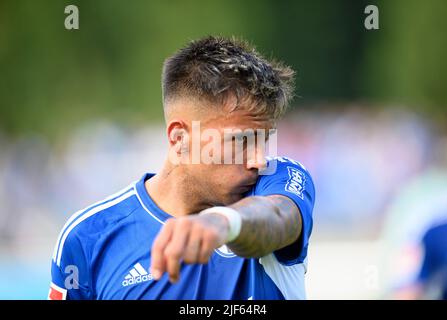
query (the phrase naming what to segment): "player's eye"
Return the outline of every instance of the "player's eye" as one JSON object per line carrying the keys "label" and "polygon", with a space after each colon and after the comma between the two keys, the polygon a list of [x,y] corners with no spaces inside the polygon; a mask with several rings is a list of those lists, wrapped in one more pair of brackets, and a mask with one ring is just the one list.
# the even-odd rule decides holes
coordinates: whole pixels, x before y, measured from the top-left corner
{"label": "player's eye", "polygon": [[246,137],[244,136],[233,136],[232,138],[232,142],[236,142],[241,143],[246,141]]}

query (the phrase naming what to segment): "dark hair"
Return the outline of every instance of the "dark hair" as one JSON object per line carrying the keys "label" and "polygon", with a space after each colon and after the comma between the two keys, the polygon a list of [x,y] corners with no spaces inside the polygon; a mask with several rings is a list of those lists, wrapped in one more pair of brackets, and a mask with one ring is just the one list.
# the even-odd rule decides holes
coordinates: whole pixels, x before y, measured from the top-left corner
{"label": "dark hair", "polygon": [[283,115],[293,95],[293,83],[294,71],[281,63],[274,61],[268,61],[245,42],[241,40],[210,36],[199,40],[192,41],[186,46],[164,61],[162,76],[162,84],[163,100],[165,104],[172,98],[183,96],[189,96],[213,102],[224,102],[230,95],[234,95],[237,99],[239,106],[241,102],[248,102],[257,112],[269,115],[276,120]]}

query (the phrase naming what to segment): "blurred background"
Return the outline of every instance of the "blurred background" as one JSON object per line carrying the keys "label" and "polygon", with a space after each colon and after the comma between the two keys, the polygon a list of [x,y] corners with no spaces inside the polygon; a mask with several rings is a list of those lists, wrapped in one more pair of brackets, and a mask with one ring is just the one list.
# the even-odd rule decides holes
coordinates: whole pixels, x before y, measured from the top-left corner
{"label": "blurred background", "polygon": [[[40,0],[0,0],[0,299],[46,299],[50,277],[50,261],[57,235],[68,217],[76,211],[111,194],[141,177],[144,172],[155,172],[160,168],[166,148],[162,115],[160,77],[163,60],[190,40],[207,35],[239,36],[248,40],[264,55],[285,61],[297,71],[296,98],[289,113],[278,129],[278,153],[297,159],[307,167],[314,177],[317,192],[306,285],[309,299],[358,299],[439,298],[445,282],[447,259],[440,263],[445,245],[429,232],[447,220],[447,18],[447,2],[442,0],[348,1],[305,0],[301,1],[198,1]],[[79,30],[66,30],[64,8],[71,3],[79,8]],[[365,30],[365,6],[375,4],[379,10],[379,30]]]}

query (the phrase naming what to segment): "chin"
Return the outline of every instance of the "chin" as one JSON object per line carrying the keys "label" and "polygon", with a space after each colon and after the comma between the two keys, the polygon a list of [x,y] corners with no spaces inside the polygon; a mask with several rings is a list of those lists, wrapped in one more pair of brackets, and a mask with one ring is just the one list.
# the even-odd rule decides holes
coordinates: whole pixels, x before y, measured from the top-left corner
{"label": "chin", "polygon": [[229,196],[225,197],[225,201],[222,203],[226,206],[230,205],[242,199],[243,199],[243,194],[230,194]]}

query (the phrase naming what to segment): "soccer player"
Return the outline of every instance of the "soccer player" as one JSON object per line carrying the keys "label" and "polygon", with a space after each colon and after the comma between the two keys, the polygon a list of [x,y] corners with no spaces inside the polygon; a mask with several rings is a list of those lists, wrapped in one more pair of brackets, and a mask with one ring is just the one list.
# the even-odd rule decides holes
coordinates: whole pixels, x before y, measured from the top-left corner
{"label": "soccer player", "polygon": [[[165,61],[162,76],[162,93],[169,153],[160,172],[144,174],[140,180],[112,196],[75,213],[64,226],[57,241],[52,260],[52,280],[49,299],[305,299],[304,278],[307,266],[307,250],[312,228],[312,214],[315,192],[311,176],[301,164],[285,157],[276,157],[267,161],[263,138],[268,139],[270,131],[284,112],[292,95],[293,71],[280,63],[268,61],[242,41],[215,37],[208,37],[190,43]],[[238,143],[242,143],[242,151],[233,148]],[[235,133],[228,139],[228,131]],[[254,152],[248,152],[254,145]]]}

